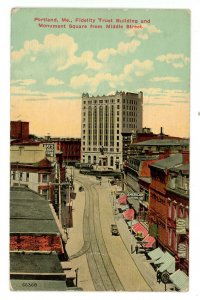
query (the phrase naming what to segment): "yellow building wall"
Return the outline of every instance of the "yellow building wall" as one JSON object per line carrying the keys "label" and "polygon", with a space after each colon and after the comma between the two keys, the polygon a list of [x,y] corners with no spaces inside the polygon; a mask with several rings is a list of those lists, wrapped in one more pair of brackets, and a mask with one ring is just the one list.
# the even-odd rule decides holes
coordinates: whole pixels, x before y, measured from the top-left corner
{"label": "yellow building wall", "polygon": [[45,158],[45,146],[44,148],[42,144],[38,145],[29,145],[31,146],[25,145],[11,145],[10,150],[10,162],[13,163],[17,162],[20,163],[35,163],[40,161]]}

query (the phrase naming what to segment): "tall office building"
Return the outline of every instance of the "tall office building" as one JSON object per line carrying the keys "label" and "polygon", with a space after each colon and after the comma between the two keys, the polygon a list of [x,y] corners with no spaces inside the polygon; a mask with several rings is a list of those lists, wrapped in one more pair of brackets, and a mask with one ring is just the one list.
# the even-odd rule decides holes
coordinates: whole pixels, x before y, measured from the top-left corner
{"label": "tall office building", "polygon": [[92,96],[90,97],[88,93],[82,93],[82,117],[81,140],[81,161],[87,163],[93,163],[102,166],[106,166],[118,170],[126,157],[126,153],[127,145],[130,141],[130,137],[133,131],[140,130],[142,129],[143,102],[143,92],[136,93],[122,92],[117,92],[113,95],[103,96]]}

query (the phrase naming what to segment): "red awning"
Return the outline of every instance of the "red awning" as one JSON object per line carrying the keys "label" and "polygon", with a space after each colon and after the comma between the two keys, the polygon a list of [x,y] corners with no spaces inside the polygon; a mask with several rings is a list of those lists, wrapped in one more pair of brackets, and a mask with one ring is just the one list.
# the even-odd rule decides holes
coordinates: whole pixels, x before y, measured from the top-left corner
{"label": "red awning", "polygon": [[132,230],[137,234],[141,234],[143,237],[143,238],[147,236],[148,235],[148,231],[142,224],[138,222],[139,223],[137,223],[132,226]]}
{"label": "red awning", "polygon": [[129,196],[125,195],[121,195],[123,196],[119,197],[118,202],[120,204],[127,204],[127,197]]}
{"label": "red awning", "polygon": [[149,235],[147,235],[143,240],[142,242],[144,242],[143,245],[144,248],[152,248],[154,243],[155,243],[155,238]]}
{"label": "red awning", "polygon": [[134,218],[134,210],[132,209],[128,209],[123,213],[123,217],[127,220],[133,220]]}

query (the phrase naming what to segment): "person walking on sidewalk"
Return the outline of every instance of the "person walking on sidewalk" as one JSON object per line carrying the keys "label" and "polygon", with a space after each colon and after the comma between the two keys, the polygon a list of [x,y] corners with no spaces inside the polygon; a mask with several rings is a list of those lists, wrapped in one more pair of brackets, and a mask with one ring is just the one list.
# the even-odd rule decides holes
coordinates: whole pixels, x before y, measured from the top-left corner
{"label": "person walking on sidewalk", "polygon": [[159,271],[157,271],[157,282],[160,283],[161,281],[161,272]]}
{"label": "person walking on sidewalk", "polygon": [[139,248],[137,244],[135,247],[135,253],[138,254],[138,252]]}

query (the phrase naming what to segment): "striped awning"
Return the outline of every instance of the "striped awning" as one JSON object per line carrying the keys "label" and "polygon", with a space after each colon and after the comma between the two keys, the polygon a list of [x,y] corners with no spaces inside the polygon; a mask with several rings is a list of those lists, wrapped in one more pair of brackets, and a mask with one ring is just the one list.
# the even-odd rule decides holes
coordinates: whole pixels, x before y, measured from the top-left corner
{"label": "striped awning", "polygon": [[181,291],[186,291],[184,292],[188,291],[189,283],[189,278],[184,272],[179,269],[180,270],[178,270],[172,274],[171,273],[170,278],[171,282],[175,285],[175,287]]}
{"label": "striped awning", "polygon": [[143,237],[147,236],[148,232],[148,231],[142,224],[138,222],[139,223],[134,224],[132,227],[133,232],[134,232],[139,235],[140,233],[141,237],[145,238]]}
{"label": "striped awning", "polygon": [[123,217],[127,220],[133,220],[134,218],[134,210],[132,209],[128,209],[124,212],[123,213]]}
{"label": "striped awning", "polygon": [[164,255],[164,253],[159,247],[155,249],[149,252],[148,251],[148,256],[154,261],[155,261],[160,258]]}
{"label": "striped awning", "polygon": [[161,273],[165,271],[168,271],[170,273],[174,273],[175,271],[175,259],[169,252],[165,252],[163,256],[154,262],[154,264],[159,265],[161,266],[158,269]]}
{"label": "striped awning", "polygon": [[118,203],[123,205],[126,204],[127,204],[127,195],[123,195],[118,198]]}
{"label": "striped awning", "polygon": [[142,241],[143,248],[152,248],[155,243],[156,239],[155,241],[155,238],[149,235],[147,235]]}

